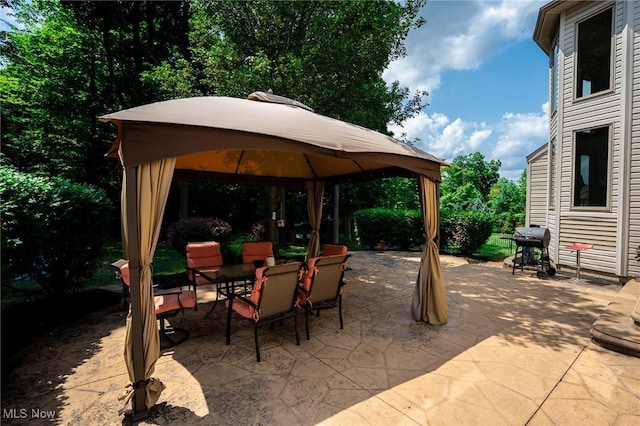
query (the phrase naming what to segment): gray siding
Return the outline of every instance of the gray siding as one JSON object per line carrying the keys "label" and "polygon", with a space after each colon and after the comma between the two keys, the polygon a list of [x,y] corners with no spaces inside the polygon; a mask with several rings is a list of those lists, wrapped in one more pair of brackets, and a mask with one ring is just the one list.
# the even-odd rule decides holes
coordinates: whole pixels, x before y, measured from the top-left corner
{"label": "gray siding", "polygon": [[631,128],[630,153],[631,157],[630,184],[630,201],[629,206],[630,210],[629,233],[629,276],[640,277],[640,262],[635,259],[636,250],[640,244],[640,1],[636,1],[634,5],[633,16],[634,31],[633,40],[633,65],[632,108],[631,114],[632,122]]}
{"label": "gray siding", "polygon": [[550,242],[548,248],[550,259],[556,263],[559,263],[558,258],[559,252],[557,242],[558,240],[555,234],[556,216],[556,211],[550,211],[548,217],[548,221],[547,225],[551,235],[549,236],[551,237]]}
{"label": "gray siding", "polygon": [[527,188],[527,198],[530,202],[526,225],[536,224],[546,228],[547,222],[548,178],[548,157],[546,148],[542,153],[534,158],[529,165],[528,176],[529,184]]}
{"label": "gray siding", "polygon": [[[577,23],[610,6],[612,2],[597,2],[573,9],[567,12],[564,28],[559,29],[564,32],[564,44],[561,48],[565,54],[564,71],[561,80],[563,108],[562,132],[558,136],[558,144],[561,144],[561,171],[558,177],[558,186],[560,199],[559,214],[555,219],[559,221],[559,236],[558,246],[553,248],[552,257],[558,260],[559,264],[575,265],[575,254],[568,251],[565,246],[574,242],[592,243],[596,248],[581,254],[581,267],[611,273],[616,273],[616,253],[618,192],[621,134],[620,116],[621,112],[622,54],[622,44],[621,33],[624,23],[624,2],[617,2],[614,12],[613,73],[612,90],[586,98],[575,100],[574,89],[576,50],[576,35]],[[572,207],[574,133],[579,130],[610,125],[610,155],[609,208],[605,211],[576,211]]]}

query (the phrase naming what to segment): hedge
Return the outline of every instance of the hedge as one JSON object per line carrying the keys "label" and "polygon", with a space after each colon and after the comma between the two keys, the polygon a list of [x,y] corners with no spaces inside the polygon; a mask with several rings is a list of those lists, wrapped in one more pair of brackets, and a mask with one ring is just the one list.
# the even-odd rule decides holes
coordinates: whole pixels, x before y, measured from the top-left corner
{"label": "hedge", "polygon": [[440,248],[451,249],[457,251],[464,255],[470,255],[477,251],[488,239],[491,235],[494,221],[494,217],[488,213],[480,211],[473,211],[467,210],[458,212],[449,212],[445,211],[441,212],[440,227],[441,237]]}
{"label": "hedge", "polygon": [[2,279],[3,285],[8,285],[17,279],[35,280],[48,294],[60,294],[74,288],[80,288],[91,278],[103,256],[104,246],[108,237],[108,228],[113,212],[113,206],[103,190],[91,185],[75,183],[59,177],[39,176],[21,172],[9,167],[1,167],[0,172],[0,196],[2,200],[0,207],[2,235],[1,239]]}
{"label": "hedge", "polygon": [[361,246],[365,247],[372,250],[382,242],[387,246],[395,246],[400,249],[407,250],[416,245],[422,245],[424,242],[424,229],[420,210],[406,210],[400,209],[396,210],[381,208],[374,208],[354,211],[355,234]]}

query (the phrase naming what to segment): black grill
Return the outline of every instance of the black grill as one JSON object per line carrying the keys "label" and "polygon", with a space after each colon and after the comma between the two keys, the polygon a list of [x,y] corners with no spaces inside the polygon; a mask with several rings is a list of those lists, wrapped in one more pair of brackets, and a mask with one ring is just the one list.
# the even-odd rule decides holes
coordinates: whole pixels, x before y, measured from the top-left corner
{"label": "black grill", "polygon": [[543,248],[547,248],[550,241],[550,233],[547,228],[537,227],[516,227],[512,239],[519,246]]}
{"label": "black grill", "polygon": [[[537,273],[538,278],[544,278],[555,275],[556,271],[551,265],[548,253],[548,248],[550,240],[550,231],[546,228],[532,226],[530,227],[516,227],[513,235],[510,239],[516,243],[516,250],[513,262],[512,274],[515,273],[516,264],[519,260],[521,270],[524,270],[524,265],[531,265],[540,266],[540,270]],[[535,248],[540,249],[540,256],[536,259],[535,252]],[[517,258],[520,253],[520,259]]]}

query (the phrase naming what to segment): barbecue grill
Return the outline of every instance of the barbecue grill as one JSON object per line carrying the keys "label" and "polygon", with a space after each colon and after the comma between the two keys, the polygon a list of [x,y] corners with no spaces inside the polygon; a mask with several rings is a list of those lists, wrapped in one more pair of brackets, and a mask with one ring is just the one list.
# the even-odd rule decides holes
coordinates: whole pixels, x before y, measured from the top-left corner
{"label": "barbecue grill", "polygon": [[[536,274],[538,278],[544,278],[555,275],[556,271],[555,268],[551,267],[548,251],[548,247],[550,240],[550,233],[547,228],[531,226],[533,227],[516,227],[513,235],[510,239],[516,243],[516,250],[513,262],[512,274],[515,273],[516,264],[518,261],[518,254],[520,254],[520,267],[523,271],[525,264],[534,265],[539,265],[540,269]],[[534,252],[535,248],[540,249],[541,253],[539,259],[535,259]]]}

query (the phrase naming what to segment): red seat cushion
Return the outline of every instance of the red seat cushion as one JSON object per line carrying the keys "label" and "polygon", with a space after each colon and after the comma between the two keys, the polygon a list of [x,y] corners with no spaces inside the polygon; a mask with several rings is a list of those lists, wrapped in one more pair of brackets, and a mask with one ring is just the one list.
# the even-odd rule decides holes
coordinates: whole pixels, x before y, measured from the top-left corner
{"label": "red seat cushion", "polygon": [[194,291],[183,291],[179,294],[174,294],[176,293],[156,296],[154,298],[156,313],[156,315],[161,315],[166,313],[183,309],[193,309],[196,305],[196,295]]}
{"label": "red seat cushion", "polygon": [[321,258],[317,257],[308,260],[308,270],[303,273],[300,280],[298,295],[298,299],[297,301],[299,306],[303,306],[306,302],[307,298],[307,294],[311,287],[312,278],[315,272],[315,266],[316,262]]}
{"label": "red seat cushion", "polygon": [[[262,287],[265,281],[264,272],[268,267],[263,267],[256,269],[256,279],[251,293],[248,298],[253,303],[257,305],[260,299],[260,292],[262,291]],[[254,318],[256,311],[254,307],[241,299],[234,299],[232,310],[244,317],[250,319]],[[229,307],[230,301],[228,299],[225,303],[227,310]]]}

